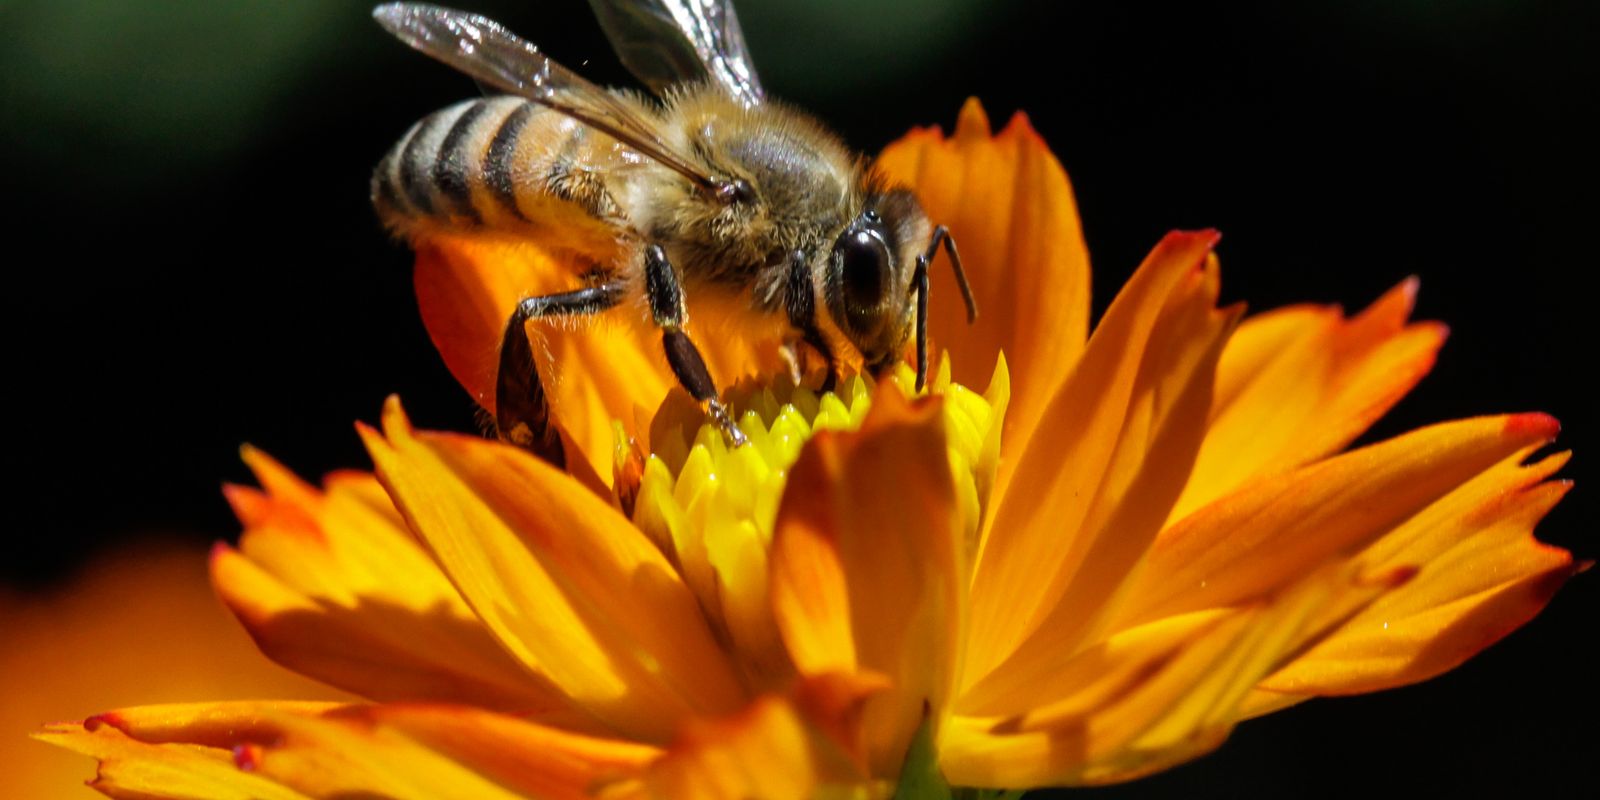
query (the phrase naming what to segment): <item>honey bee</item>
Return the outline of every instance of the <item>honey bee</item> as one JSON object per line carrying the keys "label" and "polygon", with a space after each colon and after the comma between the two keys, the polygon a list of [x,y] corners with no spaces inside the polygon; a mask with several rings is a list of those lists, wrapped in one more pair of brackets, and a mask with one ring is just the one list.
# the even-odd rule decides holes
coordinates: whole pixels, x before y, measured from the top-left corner
{"label": "honey bee", "polygon": [[686,328],[691,297],[729,299],[782,328],[788,348],[813,348],[829,365],[825,388],[839,376],[835,347],[853,347],[874,375],[899,362],[914,335],[918,389],[927,373],[928,265],[942,246],[949,255],[972,322],[978,311],[947,228],[933,225],[910,189],[894,186],[811,116],[767,98],[751,62],[730,0],[590,0],[622,63],[652,90],[654,98],[600,88],[555,62],[496,22],[464,12],[423,4],[391,3],[374,10],[376,21],[402,41],[504,94],[462,102],[421,119],[387,154],[372,177],[373,202],[385,223],[416,242],[441,232],[495,231],[598,257],[587,288],[523,299],[507,322],[498,359],[495,423],[501,437],[560,465],[566,461],[534,363],[526,323],[539,318],[598,314],[641,296],[661,334],[665,358],[674,375],[734,447],[745,443]]}

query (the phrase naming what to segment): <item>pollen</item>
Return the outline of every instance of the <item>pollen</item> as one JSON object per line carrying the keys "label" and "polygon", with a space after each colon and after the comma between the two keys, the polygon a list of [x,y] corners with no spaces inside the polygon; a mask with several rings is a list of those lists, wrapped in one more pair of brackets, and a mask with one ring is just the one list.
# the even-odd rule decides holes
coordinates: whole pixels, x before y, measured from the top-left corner
{"label": "pollen", "polygon": [[[768,603],[767,558],[788,473],[807,441],[820,431],[853,431],[862,425],[880,388],[870,376],[858,375],[842,380],[833,391],[817,392],[783,378],[771,383],[742,383],[729,392],[728,403],[750,443],[731,449],[721,434],[686,397],[668,401],[656,415],[649,433],[650,450],[640,469],[636,446],[622,438],[622,427],[617,425],[617,474],[641,474],[632,507],[633,520],[676,565],[709,617],[756,686],[775,685],[790,674]],[[929,395],[940,397],[953,488],[970,548],[975,547],[980,522],[998,462],[1003,414],[1009,397],[1009,375],[1002,356],[986,391],[980,393],[951,380],[950,360],[944,359],[922,393],[914,391],[914,372],[903,364],[881,379],[908,398]]]}

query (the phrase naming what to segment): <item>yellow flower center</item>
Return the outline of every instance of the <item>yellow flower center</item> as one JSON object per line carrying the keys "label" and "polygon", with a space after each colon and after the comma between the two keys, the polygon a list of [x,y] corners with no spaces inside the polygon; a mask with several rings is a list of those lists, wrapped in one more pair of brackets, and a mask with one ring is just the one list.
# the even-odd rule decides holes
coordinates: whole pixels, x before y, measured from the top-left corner
{"label": "yellow flower center", "polygon": [[[649,433],[652,454],[645,458],[632,509],[633,520],[675,564],[730,650],[735,653],[754,687],[779,686],[791,673],[768,603],[767,556],[788,474],[806,441],[821,430],[855,431],[867,416],[877,387],[871,377],[855,376],[842,381],[833,391],[818,393],[782,378],[772,384],[742,384],[729,392],[729,404],[750,445],[732,449],[693,403],[669,401],[656,415]],[[986,396],[951,381],[948,359],[942,363],[923,393],[940,396],[953,489],[970,546],[975,544],[979,524],[998,461],[1002,415],[1010,392],[1002,359]],[[904,364],[885,378],[907,397],[914,395],[914,374]],[[627,472],[627,461],[639,459],[618,426],[616,457],[619,474]]]}

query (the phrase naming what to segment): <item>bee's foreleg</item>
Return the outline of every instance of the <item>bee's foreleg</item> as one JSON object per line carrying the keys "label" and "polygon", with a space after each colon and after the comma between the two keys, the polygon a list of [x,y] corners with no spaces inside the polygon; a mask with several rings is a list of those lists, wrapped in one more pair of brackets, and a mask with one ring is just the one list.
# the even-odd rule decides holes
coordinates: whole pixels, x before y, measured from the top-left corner
{"label": "bee's foreleg", "polygon": [[527,450],[557,466],[565,467],[565,455],[560,438],[554,426],[550,424],[548,402],[536,369],[532,346],[526,328],[527,321],[552,316],[584,316],[604,311],[617,305],[625,295],[627,287],[624,281],[615,280],[575,291],[527,298],[519,302],[507,323],[500,351],[496,388],[495,422],[500,438]]}
{"label": "bee's foreleg", "polygon": [[826,393],[834,388],[838,379],[839,365],[830,348],[816,326],[814,291],[808,266],[803,252],[798,250],[791,254],[785,290],[785,308],[791,325],[802,333],[803,340],[818,352],[828,364],[828,370],[821,389]]}
{"label": "bee's foreleg", "polygon": [[705,410],[733,447],[747,444],[747,438],[735,424],[729,412],[720,399],[714,382],[702,356],[683,328],[688,316],[682,290],[677,274],[659,245],[651,244],[645,248],[646,293],[655,323],[663,329],[663,345],[667,361],[678,381]]}

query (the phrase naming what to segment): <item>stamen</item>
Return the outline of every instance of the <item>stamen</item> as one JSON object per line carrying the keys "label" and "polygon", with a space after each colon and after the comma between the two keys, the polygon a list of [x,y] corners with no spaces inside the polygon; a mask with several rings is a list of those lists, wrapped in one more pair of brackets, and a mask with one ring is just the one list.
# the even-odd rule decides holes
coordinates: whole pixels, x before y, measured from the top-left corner
{"label": "stamen", "polygon": [[[857,430],[868,414],[876,387],[871,377],[857,375],[841,381],[834,391],[819,393],[781,377],[769,384],[742,383],[728,393],[727,403],[750,444],[731,449],[722,434],[686,396],[669,401],[657,412],[648,435],[652,451],[639,467],[639,450],[619,437],[617,448],[617,475],[640,474],[630,508],[635,524],[655,541],[697,595],[710,620],[743,663],[755,686],[780,680],[787,668],[767,601],[767,555],[788,473],[805,444],[819,430]],[[943,396],[943,416],[956,500],[972,551],[998,460],[1001,421],[1009,394],[1008,372],[1001,357],[986,395],[953,382],[947,357],[922,393]],[[913,370],[903,364],[884,378],[909,397],[915,395]]]}

